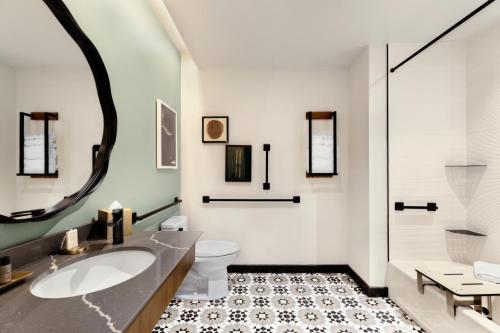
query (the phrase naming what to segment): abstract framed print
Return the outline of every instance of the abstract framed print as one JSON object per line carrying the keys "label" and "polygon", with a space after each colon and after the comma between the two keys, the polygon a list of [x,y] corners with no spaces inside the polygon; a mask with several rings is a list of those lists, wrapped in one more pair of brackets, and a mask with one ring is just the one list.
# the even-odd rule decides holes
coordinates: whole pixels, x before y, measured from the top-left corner
{"label": "abstract framed print", "polygon": [[229,116],[203,116],[202,119],[202,143],[229,143]]}
{"label": "abstract framed print", "polygon": [[177,169],[178,165],[178,139],[177,116],[177,112],[170,107],[165,103],[159,99],[157,99],[157,155],[157,169]]}

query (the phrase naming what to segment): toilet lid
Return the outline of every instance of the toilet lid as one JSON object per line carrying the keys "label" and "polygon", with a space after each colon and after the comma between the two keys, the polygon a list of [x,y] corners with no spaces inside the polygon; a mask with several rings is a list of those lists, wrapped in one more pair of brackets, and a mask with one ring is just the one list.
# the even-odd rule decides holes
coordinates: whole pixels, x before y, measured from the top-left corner
{"label": "toilet lid", "polygon": [[238,244],[232,241],[220,240],[201,240],[196,243],[195,250],[195,257],[211,257],[224,256],[228,255],[233,254],[239,251]]}

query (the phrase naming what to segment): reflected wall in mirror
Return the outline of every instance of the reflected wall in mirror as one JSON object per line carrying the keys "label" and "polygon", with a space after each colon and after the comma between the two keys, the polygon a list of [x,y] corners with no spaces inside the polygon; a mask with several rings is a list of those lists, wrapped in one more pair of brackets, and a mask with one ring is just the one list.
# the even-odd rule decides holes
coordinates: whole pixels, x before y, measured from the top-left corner
{"label": "reflected wall in mirror", "polygon": [[[0,185],[0,222],[18,222],[42,220],[59,212],[75,203],[94,189],[106,172],[110,152],[116,136],[116,115],[109,90],[109,81],[100,57],[94,47],[81,31],[62,1],[16,0],[0,0]],[[94,152],[96,145],[100,148],[96,161]]]}

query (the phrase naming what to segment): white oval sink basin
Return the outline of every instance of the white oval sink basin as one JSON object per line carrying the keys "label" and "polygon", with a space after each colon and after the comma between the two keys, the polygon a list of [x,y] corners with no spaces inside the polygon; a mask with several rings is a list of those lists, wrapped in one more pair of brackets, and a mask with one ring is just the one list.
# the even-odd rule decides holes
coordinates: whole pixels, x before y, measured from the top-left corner
{"label": "white oval sink basin", "polygon": [[83,295],[105,289],[121,283],[130,279],[144,271],[155,261],[155,257],[152,253],[142,250],[121,250],[102,254],[78,261],[55,271],[40,279],[32,283],[30,290],[33,295],[43,298],[63,298]]}

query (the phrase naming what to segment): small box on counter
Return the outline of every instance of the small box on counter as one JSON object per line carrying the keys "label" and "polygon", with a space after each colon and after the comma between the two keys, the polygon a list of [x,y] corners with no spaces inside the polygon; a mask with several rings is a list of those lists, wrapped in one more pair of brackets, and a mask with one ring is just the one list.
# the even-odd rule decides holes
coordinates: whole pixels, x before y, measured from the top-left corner
{"label": "small box on counter", "polygon": [[98,223],[98,234],[102,237],[106,239],[111,240],[113,237],[113,231],[112,224],[113,220],[112,211],[111,209],[99,209],[98,214],[98,221],[95,223]]}
{"label": "small box on counter", "polygon": [[[113,239],[113,228],[112,224],[113,220],[112,209],[106,209],[99,209],[98,214],[98,221],[95,223],[98,223],[98,232],[100,236],[104,238],[109,240]],[[125,236],[131,235],[133,231],[132,224],[132,208],[123,208],[123,231]]]}

